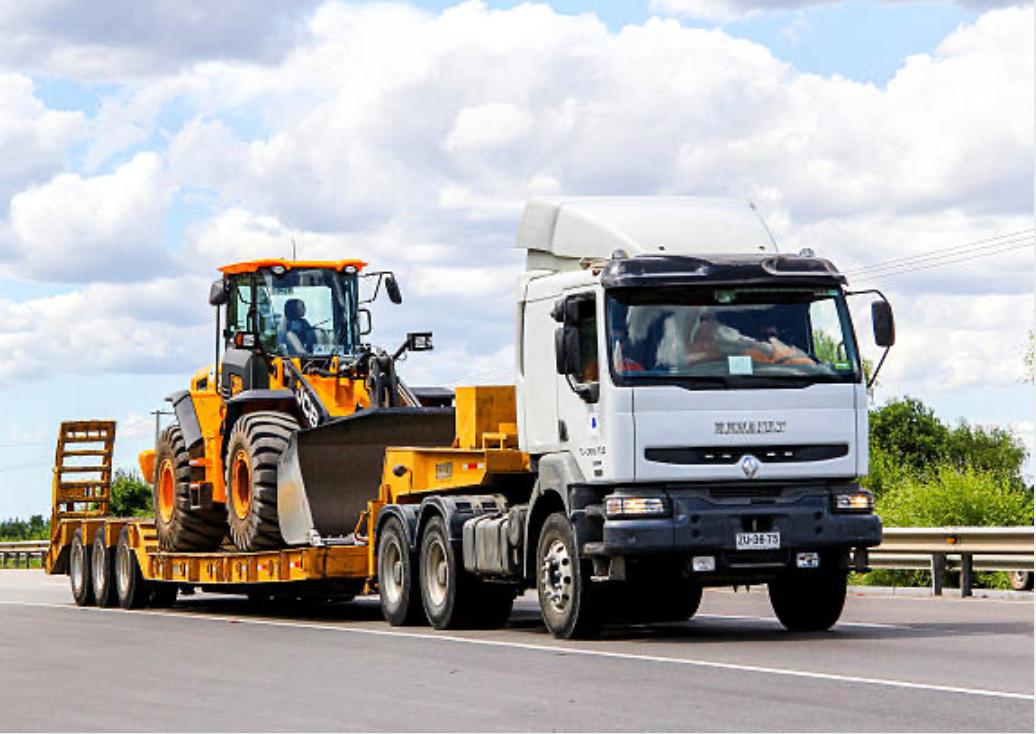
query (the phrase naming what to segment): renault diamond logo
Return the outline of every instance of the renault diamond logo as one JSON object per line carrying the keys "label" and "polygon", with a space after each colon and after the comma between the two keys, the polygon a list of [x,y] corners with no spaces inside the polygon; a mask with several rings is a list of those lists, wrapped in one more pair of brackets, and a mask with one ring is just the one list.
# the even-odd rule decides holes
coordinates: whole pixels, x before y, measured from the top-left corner
{"label": "renault diamond logo", "polygon": [[745,455],[740,462],[741,469],[746,478],[751,479],[756,475],[760,467],[760,463],[758,459],[751,455]]}

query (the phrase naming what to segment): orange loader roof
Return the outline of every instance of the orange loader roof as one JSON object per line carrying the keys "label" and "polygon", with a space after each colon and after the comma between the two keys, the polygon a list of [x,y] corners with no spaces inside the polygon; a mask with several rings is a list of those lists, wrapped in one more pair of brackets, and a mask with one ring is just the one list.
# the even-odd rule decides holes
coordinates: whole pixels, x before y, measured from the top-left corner
{"label": "orange loader roof", "polygon": [[340,271],[349,266],[354,267],[358,270],[362,270],[368,263],[355,259],[349,259],[333,261],[293,261],[282,259],[262,259],[226,265],[219,268],[222,273],[229,275],[255,272],[260,269],[279,265],[288,270],[299,268],[306,268],[329,269]]}

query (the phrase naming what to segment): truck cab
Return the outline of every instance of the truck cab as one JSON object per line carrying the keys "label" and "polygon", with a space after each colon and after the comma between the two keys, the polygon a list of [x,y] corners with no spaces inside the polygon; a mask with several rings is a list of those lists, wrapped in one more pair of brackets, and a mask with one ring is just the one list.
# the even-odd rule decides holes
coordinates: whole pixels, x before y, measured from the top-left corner
{"label": "truck cab", "polygon": [[[525,210],[518,245],[527,251],[527,267],[519,285],[517,371],[519,443],[538,471],[538,493],[557,492],[572,520],[579,554],[593,561],[595,578],[617,580],[668,564],[701,585],[779,581],[809,570],[844,598],[844,576],[850,565],[865,566],[865,549],[881,542],[881,523],[858,479],[867,473],[867,380],[847,302],[847,281],[831,262],[808,253],[783,255],[751,205],[737,201],[678,197],[533,200]],[[894,329],[888,303],[879,295],[872,309],[878,346],[891,347]]]}

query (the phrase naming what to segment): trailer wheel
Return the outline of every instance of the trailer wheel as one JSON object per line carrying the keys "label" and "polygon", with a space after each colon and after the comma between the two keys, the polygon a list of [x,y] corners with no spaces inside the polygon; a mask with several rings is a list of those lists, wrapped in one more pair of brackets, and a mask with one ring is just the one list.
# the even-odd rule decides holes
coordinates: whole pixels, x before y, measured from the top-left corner
{"label": "trailer wheel", "polygon": [[808,572],[804,573],[791,573],[769,583],[769,594],[772,606],[779,621],[789,632],[815,632],[827,630],[835,624],[841,615],[846,597],[847,576],[840,572]]}
{"label": "trailer wheel", "polygon": [[378,584],[381,606],[385,619],[393,626],[405,626],[418,624],[424,621],[420,585],[415,577],[413,560],[402,524],[396,517],[390,517],[381,528],[378,540]]}
{"label": "trailer wheel", "polygon": [[190,486],[191,481],[190,458],[179,426],[173,423],[162,432],[156,445],[155,468],[153,488],[156,528],[160,548],[169,551],[210,551],[218,548],[226,534],[226,512],[223,506],[216,505],[210,508],[191,509]]}
{"label": "trailer wheel", "polygon": [[300,428],[296,420],[287,414],[271,411],[258,411],[244,415],[236,421],[229,437],[226,459],[227,515],[232,541],[242,551],[274,549],[284,545],[279,525],[277,507],[277,466],[282,453],[286,450],[291,437]]}
{"label": "trailer wheel", "polygon": [[150,607],[158,609],[162,609],[169,608],[175,605],[178,593],[178,585],[174,583],[150,583],[151,589],[148,601]]}
{"label": "trailer wheel", "polygon": [[537,546],[537,588],[541,612],[545,626],[556,638],[567,639],[595,636],[601,624],[599,595],[591,587],[590,579],[592,572],[587,563],[579,558],[572,529],[564,513],[558,512],[547,517],[542,528]]}
{"label": "trailer wheel", "polygon": [[106,546],[104,528],[99,528],[93,542],[91,565],[93,589],[97,606],[106,608],[116,606],[117,600],[114,579],[114,549]]}
{"label": "trailer wheel", "polygon": [[84,541],[82,528],[77,528],[74,533],[71,544],[69,560],[69,576],[73,598],[78,606],[88,606],[93,604],[95,599],[93,589],[91,574],[91,549]]}
{"label": "trailer wheel", "polygon": [[1014,571],[1009,574],[1011,585],[1014,590],[1025,591],[1032,591],[1034,585],[1033,572],[1029,571]]}
{"label": "trailer wheel", "polygon": [[119,605],[125,609],[136,609],[144,606],[149,602],[150,592],[149,584],[143,577],[134,552],[129,543],[129,527],[124,527],[120,534],[115,554],[115,582]]}

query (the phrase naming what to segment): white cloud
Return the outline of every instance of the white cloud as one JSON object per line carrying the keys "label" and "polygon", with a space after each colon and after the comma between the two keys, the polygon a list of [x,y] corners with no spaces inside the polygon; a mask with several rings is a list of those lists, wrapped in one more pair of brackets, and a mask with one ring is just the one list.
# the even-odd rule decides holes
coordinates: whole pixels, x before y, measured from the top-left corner
{"label": "white cloud", "polygon": [[158,155],[148,152],[139,154],[110,174],[87,178],[71,173],[60,174],[48,182],[20,192],[11,199],[7,243],[0,246],[7,262],[5,270],[20,276],[47,281],[76,282],[138,279],[160,272],[168,263],[162,241],[162,223],[167,195],[162,179],[162,164]]}
{"label": "white cloud", "polygon": [[22,74],[0,74],[0,160],[4,161],[0,173],[0,202],[4,202],[20,188],[50,176],[62,166],[66,149],[77,137],[82,127],[83,115],[78,112],[55,111],[47,108],[35,95],[32,80]]}
{"label": "white cloud", "polygon": [[[652,11],[711,21],[728,22],[763,13],[785,11],[825,5],[836,4],[842,0],[651,0],[650,7]],[[957,4],[971,9],[980,10],[1023,4],[1023,0],[956,0]],[[918,0],[880,0],[885,3],[916,2]]]}
{"label": "white cloud", "polygon": [[209,59],[253,59],[265,62],[275,62],[298,40],[302,17],[314,6],[313,0],[297,0],[288,4],[274,0],[224,0],[216,4],[202,0],[159,0],[147,3],[125,0],[79,3],[69,0],[37,0],[27,3],[16,0],[0,1],[0,27],[4,34],[4,44],[0,48],[0,65],[87,80],[122,79],[173,72],[191,63]]}

